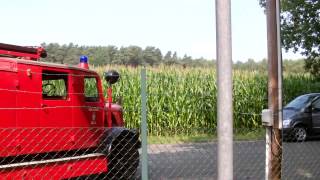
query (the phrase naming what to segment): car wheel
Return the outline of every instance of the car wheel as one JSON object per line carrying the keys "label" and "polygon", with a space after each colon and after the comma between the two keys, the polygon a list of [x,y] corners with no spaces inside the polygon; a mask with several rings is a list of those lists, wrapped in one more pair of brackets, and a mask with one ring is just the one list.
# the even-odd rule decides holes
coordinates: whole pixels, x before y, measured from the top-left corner
{"label": "car wheel", "polygon": [[108,179],[123,180],[127,180],[134,179],[137,169],[139,165],[139,154],[138,149],[135,144],[134,144],[129,141],[124,141],[115,144],[114,143],[112,148],[111,146],[111,151],[109,155],[108,156],[108,171],[107,175]]}
{"label": "car wheel", "polygon": [[295,137],[293,137],[295,141],[300,142],[302,142],[306,140],[307,136],[307,132],[305,128],[303,127],[295,127],[293,130],[293,136]]}

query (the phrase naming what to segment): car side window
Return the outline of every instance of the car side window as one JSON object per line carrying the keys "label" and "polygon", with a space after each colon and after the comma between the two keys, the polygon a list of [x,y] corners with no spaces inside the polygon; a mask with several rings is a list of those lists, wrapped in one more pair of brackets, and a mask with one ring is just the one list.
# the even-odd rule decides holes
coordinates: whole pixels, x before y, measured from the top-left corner
{"label": "car side window", "polygon": [[312,107],[313,111],[320,111],[320,99],[318,99],[312,103]]}
{"label": "car side window", "polygon": [[42,76],[42,95],[43,99],[53,100],[66,99],[67,99],[68,88],[67,84],[68,80],[67,79],[68,75],[67,74],[63,72],[49,71],[43,71]]}
{"label": "car side window", "polygon": [[85,77],[84,80],[84,87],[85,101],[90,102],[95,102],[99,101],[99,97],[97,85],[97,81],[95,77]]}

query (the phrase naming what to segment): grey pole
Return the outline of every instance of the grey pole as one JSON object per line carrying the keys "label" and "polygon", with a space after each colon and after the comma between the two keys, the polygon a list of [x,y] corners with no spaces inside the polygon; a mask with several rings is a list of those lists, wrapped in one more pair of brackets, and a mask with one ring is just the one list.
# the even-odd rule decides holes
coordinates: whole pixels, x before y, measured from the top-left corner
{"label": "grey pole", "polygon": [[141,170],[142,176],[142,180],[148,180],[148,165],[147,138],[147,133],[148,129],[147,124],[147,97],[146,88],[147,90],[146,83],[146,70],[144,67],[141,71],[141,111],[141,130],[142,148],[142,166]]}
{"label": "grey pole", "polygon": [[231,0],[216,0],[216,37],[217,59],[218,102],[217,106],[218,128],[218,180],[233,180],[233,113],[232,90],[232,55],[231,32]]}
{"label": "grey pole", "polygon": [[265,171],[265,180],[269,180],[271,176],[270,177],[271,165],[271,139],[272,131],[272,127],[266,127],[266,154]]}

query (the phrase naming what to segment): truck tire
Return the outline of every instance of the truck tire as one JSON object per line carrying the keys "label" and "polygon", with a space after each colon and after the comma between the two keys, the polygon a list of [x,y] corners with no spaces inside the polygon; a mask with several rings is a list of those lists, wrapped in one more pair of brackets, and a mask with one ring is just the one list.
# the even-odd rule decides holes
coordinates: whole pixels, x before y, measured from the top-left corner
{"label": "truck tire", "polygon": [[108,171],[107,175],[108,179],[121,180],[128,180],[135,179],[136,172],[139,165],[139,154],[138,149],[135,144],[134,144],[128,140],[123,139],[125,140],[118,141],[120,140],[117,140],[113,143],[110,151],[108,155]]}

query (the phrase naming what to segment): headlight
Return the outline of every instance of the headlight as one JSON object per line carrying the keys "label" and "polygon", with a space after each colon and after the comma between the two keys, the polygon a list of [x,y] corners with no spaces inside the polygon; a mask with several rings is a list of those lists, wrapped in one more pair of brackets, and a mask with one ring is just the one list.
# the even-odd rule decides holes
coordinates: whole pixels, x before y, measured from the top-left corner
{"label": "headlight", "polygon": [[283,121],[282,124],[283,122],[283,127],[288,127],[290,125],[291,119],[285,119],[287,120],[283,120]]}

